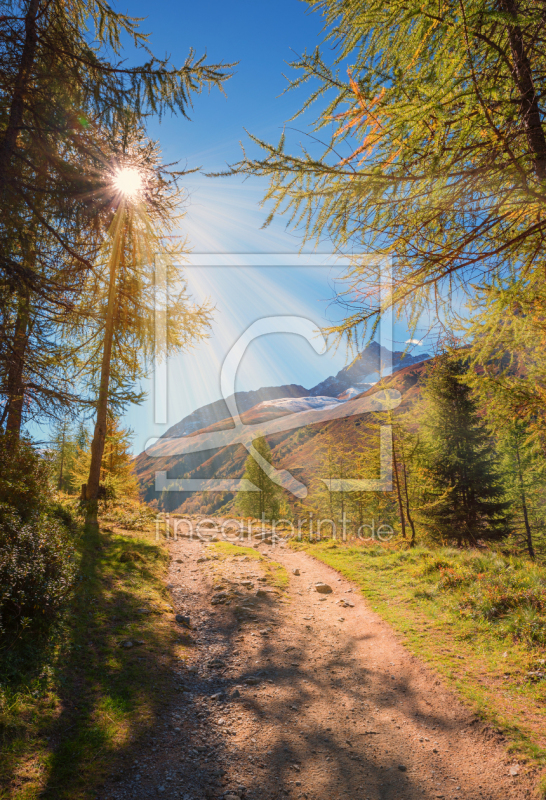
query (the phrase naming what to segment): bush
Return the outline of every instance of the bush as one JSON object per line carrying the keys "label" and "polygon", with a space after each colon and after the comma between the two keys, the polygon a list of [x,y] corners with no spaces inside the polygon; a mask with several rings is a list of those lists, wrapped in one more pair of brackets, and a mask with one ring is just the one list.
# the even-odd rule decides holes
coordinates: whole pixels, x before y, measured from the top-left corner
{"label": "bush", "polygon": [[38,513],[44,509],[51,497],[51,489],[48,463],[32,448],[29,442],[16,440],[12,435],[0,435],[0,504],[4,504],[14,509],[21,520],[25,522],[31,519]]}
{"label": "bush", "polygon": [[138,500],[129,498],[124,498],[118,501],[109,508],[106,508],[100,515],[101,522],[106,522],[127,530],[141,530],[146,529],[153,525],[157,516],[157,512]]}
{"label": "bush", "polygon": [[47,515],[60,522],[69,530],[73,528],[75,521],[73,516],[69,508],[61,502],[56,501],[47,507]]}
{"label": "bush", "polygon": [[49,465],[27,441],[19,441],[8,434],[0,437],[0,632],[11,626],[36,624],[51,619],[59,609],[72,585],[75,571],[74,554],[70,532],[73,522],[70,512],[59,503],[53,502]]}
{"label": "bush", "polygon": [[44,514],[35,516],[32,521],[23,522],[14,510],[3,504],[0,508],[0,632],[7,627],[21,624],[25,626],[50,620],[60,608],[73,583],[75,574],[74,551],[67,528],[59,521]]}

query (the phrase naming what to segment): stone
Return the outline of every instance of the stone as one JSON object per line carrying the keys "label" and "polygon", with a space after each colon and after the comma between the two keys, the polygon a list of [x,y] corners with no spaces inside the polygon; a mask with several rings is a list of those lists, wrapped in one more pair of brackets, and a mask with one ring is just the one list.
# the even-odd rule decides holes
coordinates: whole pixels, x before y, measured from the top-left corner
{"label": "stone", "polygon": [[191,626],[191,623],[190,618],[191,617],[179,614],[176,614],[175,618],[176,622],[188,628],[192,627]]}
{"label": "stone", "polygon": [[211,603],[211,605],[223,604],[224,603],[230,598],[226,592],[219,592],[212,598]]}
{"label": "stone", "polygon": [[253,686],[258,685],[260,681],[259,678],[253,676],[249,676],[251,677],[246,678],[244,682],[249,686]]}
{"label": "stone", "polygon": [[272,590],[263,588],[259,588],[256,592],[256,597],[268,597],[271,593]]}
{"label": "stone", "polygon": [[520,769],[519,770],[519,765],[512,765],[509,770],[509,774],[512,776],[516,776],[519,775]]}
{"label": "stone", "polygon": [[327,584],[320,582],[315,584],[315,591],[322,594],[329,594],[333,591],[331,587]]}
{"label": "stone", "polygon": [[133,642],[129,640],[127,640],[123,642],[121,646],[128,649],[133,647]]}
{"label": "stone", "polygon": [[211,659],[208,663],[208,667],[211,668],[216,668],[223,667],[225,666],[225,662],[220,659],[214,658],[216,659]]}
{"label": "stone", "polygon": [[405,772],[407,771],[407,767],[403,765],[398,765],[398,770],[403,771],[401,772]]}
{"label": "stone", "polygon": [[150,614],[152,612],[148,609],[144,608],[140,608],[135,612],[138,614],[142,614],[142,615],[146,614]]}
{"label": "stone", "polygon": [[231,697],[232,698],[238,698],[241,696],[239,691],[240,690],[236,689],[232,692]]}
{"label": "stone", "polygon": [[298,568],[294,568],[292,571],[295,576],[299,576],[300,574],[300,570]]}
{"label": "stone", "polygon": [[240,585],[247,588],[252,588],[254,584],[253,583],[251,580],[243,580]]}

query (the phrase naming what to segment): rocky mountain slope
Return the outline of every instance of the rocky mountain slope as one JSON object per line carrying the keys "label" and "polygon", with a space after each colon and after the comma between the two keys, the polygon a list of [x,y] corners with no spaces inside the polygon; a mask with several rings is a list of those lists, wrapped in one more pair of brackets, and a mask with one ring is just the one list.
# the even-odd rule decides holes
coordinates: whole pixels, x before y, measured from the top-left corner
{"label": "rocky mountain slope", "polygon": [[422,354],[415,356],[399,351],[391,352],[373,340],[351,364],[338,372],[336,376],[329,377],[309,390],[309,395],[314,396],[322,395],[337,397],[342,393],[351,388],[359,389],[362,393],[378,380],[381,367],[385,367],[390,362],[394,371],[398,370],[430,358],[429,354]]}
{"label": "rocky mountain slope", "polygon": [[[233,445],[213,450],[157,458],[143,452],[135,459],[135,467],[144,498],[148,502],[156,501],[160,510],[211,514],[227,506],[234,497],[230,493],[165,491],[159,494],[155,487],[155,473],[162,470],[170,478],[201,478],[232,479],[242,477],[248,452],[243,445]],[[363,379],[379,369],[381,357],[386,354],[373,342],[353,364],[309,390],[297,385],[264,388],[255,392],[241,392],[235,395],[244,425],[258,424],[290,414],[301,413],[313,409],[332,409],[355,398],[374,394],[378,389]],[[365,419],[371,415],[363,414],[281,431],[268,436],[274,465],[290,471],[298,481],[308,484],[318,465],[320,446],[319,433],[329,433],[335,441],[343,441],[348,447],[357,446],[365,431]],[[223,399],[197,410],[169,430],[162,438],[176,438],[234,428]],[[394,374],[383,383],[400,391],[402,396],[401,409],[407,408],[418,392],[426,355],[419,358],[392,353]],[[326,389],[333,393],[327,396]]]}

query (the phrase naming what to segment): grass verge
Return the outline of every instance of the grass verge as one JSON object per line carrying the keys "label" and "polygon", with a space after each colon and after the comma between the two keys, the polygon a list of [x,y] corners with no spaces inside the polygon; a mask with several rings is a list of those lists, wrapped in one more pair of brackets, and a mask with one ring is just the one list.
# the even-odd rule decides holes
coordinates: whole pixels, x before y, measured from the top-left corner
{"label": "grass verge", "polygon": [[264,571],[264,575],[268,584],[282,591],[287,589],[289,582],[289,578],[287,570],[280,564],[272,560],[254,548],[236,545],[223,541],[209,544],[209,550],[221,559],[225,559],[237,557],[246,557],[252,560],[258,561]]}
{"label": "grass verge", "polygon": [[401,545],[355,544],[329,541],[321,543],[291,543],[295,549],[301,549],[332,567],[357,584],[372,606],[401,636],[409,650],[432,665],[467,702],[479,716],[505,735],[511,752],[537,766],[546,766],[546,659],[543,634],[546,618],[546,570],[523,559],[509,558],[495,553],[419,548],[409,550]]}
{"label": "grass verge", "polygon": [[164,701],[170,681],[169,667],[173,654],[182,655],[174,630],[169,599],[164,582],[168,560],[167,549],[155,541],[155,531],[94,530],[82,528],[76,536],[79,577],[72,599],[62,618],[53,627],[39,635],[23,635],[1,643],[0,660],[0,800],[47,798],[78,800],[96,796],[96,791],[105,777],[122,768],[130,744],[149,730]]}

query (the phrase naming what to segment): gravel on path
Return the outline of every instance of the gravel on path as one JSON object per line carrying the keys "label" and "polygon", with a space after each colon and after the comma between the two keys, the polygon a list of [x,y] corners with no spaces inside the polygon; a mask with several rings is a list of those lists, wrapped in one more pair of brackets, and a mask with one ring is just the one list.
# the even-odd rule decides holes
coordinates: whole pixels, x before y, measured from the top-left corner
{"label": "gravel on path", "polygon": [[[390,626],[374,613],[355,586],[327,566],[285,546],[259,545],[265,562],[243,556],[217,558],[201,541],[170,541],[171,561],[168,579],[172,598],[173,624],[186,633],[188,620],[175,623],[175,614],[190,618],[191,645],[186,659],[172,665],[178,686],[150,736],[133,747],[132,766],[96,794],[100,800],[125,800],[129,798],[179,798],[183,800],[289,800],[521,800],[532,796],[532,778],[507,754],[502,738],[480,723],[430,668],[411,655],[400,643]],[[267,558],[284,565],[290,576],[289,588],[280,592],[265,581]]]}

